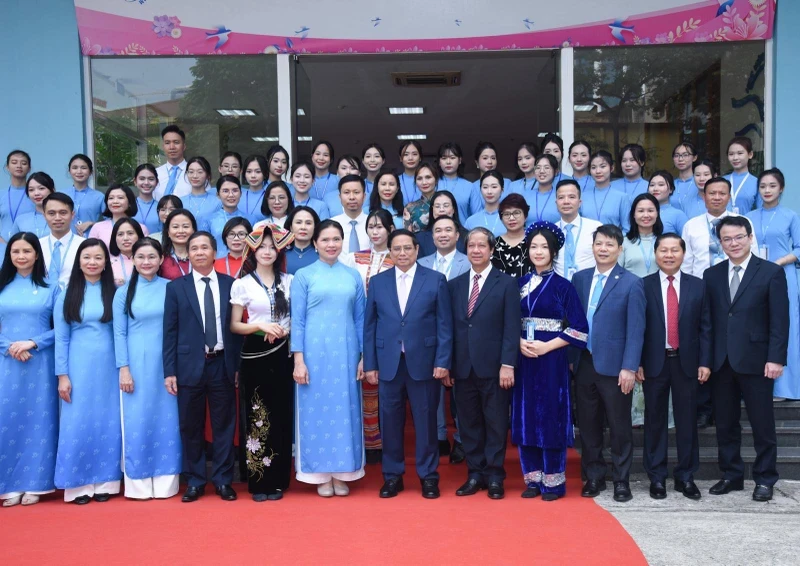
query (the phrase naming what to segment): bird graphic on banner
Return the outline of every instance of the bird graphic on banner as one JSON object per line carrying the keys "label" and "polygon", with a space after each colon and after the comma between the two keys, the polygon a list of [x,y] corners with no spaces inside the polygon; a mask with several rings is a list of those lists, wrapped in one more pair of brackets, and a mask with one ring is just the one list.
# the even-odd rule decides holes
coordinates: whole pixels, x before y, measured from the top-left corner
{"label": "bird graphic on banner", "polygon": [[382,21],[380,17],[377,17],[371,20],[372,24],[373,22],[373,27],[375,27],[379,25],[381,21]]}
{"label": "bird graphic on banner", "polygon": [[734,1],[735,0],[718,0],[718,1],[720,5],[719,7],[716,15],[717,17],[725,13],[726,10],[733,5]]}
{"label": "bird graphic on banner", "polygon": [[306,39],[310,30],[310,28],[306,26],[302,26],[300,30],[294,31],[295,35],[299,35],[301,39]]}
{"label": "bird graphic on banner", "polygon": [[207,39],[217,38],[217,42],[214,48],[214,51],[218,50],[228,41],[231,30],[226,28],[226,26],[222,25],[217,27],[215,32],[206,32]]}
{"label": "bird graphic on banner", "polygon": [[619,41],[626,44],[626,40],[623,36],[623,32],[627,32],[634,33],[634,26],[627,26],[623,24],[623,20],[617,20],[612,23],[608,25],[611,30],[612,36]]}
{"label": "bird graphic on banner", "polygon": [[461,20],[457,19],[456,18],[455,23],[456,25],[460,27],[462,22]]}
{"label": "bird graphic on banner", "polygon": [[535,22],[530,20],[531,19],[527,18],[523,20],[523,24],[524,23],[526,28],[529,30],[531,29],[531,26],[533,26]]}

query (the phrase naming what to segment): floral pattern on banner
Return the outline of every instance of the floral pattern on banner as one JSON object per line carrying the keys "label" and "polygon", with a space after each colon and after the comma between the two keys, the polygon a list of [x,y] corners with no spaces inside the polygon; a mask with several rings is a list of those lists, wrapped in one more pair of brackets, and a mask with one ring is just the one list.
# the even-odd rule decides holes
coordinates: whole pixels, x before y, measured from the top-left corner
{"label": "floral pattern on banner", "polygon": [[[556,29],[538,29],[538,23],[527,18],[515,21],[511,26],[520,31],[501,35],[446,38],[450,28],[455,36],[465,23],[460,19],[448,19],[441,22],[443,38],[416,39],[412,38],[387,39],[354,28],[353,33],[358,39],[314,37],[313,26],[298,25],[282,31],[287,35],[264,35],[237,31],[236,25],[201,28],[182,27],[179,17],[155,13],[145,0],[123,0],[137,6],[136,12],[146,13],[146,19],[109,13],[81,7],[82,0],[75,0],[82,54],[92,56],[115,55],[204,55],[287,54],[461,52],[491,50],[544,49],[660,44],[677,44],[768,39],[772,36],[777,0],[731,0],[693,4],[601,22],[581,23]],[[387,22],[378,17],[366,19],[363,23],[371,29],[396,29],[402,22]],[[176,11],[180,10],[182,2],[175,2]]]}
{"label": "floral pattern on banner", "polygon": [[273,459],[278,455],[271,448],[268,453],[266,443],[271,426],[269,419],[269,414],[256,390],[251,398],[252,408],[246,444],[246,465],[250,476],[261,481],[265,467],[271,466]]}

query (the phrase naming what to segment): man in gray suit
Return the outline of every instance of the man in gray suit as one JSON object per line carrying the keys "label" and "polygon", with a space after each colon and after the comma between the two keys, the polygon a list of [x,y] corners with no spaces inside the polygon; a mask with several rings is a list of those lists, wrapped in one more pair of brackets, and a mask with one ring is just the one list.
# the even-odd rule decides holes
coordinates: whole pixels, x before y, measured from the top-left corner
{"label": "man in gray suit", "polygon": [[[445,275],[448,281],[470,270],[470,264],[467,256],[455,249],[460,236],[458,224],[451,217],[444,215],[433,220],[429,228],[437,252],[417,260],[419,265],[435,270]],[[450,463],[458,464],[465,460],[465,454],[458,430],[454,433],[454,444],[451,450],[447,434],[445,411],[445,395],[446,391],[442,385],[443,389],[438,408],[437,419],[440,456],[449,455]],[[455,402],[450,388],[450,401],[451,413],[458,428]]]}

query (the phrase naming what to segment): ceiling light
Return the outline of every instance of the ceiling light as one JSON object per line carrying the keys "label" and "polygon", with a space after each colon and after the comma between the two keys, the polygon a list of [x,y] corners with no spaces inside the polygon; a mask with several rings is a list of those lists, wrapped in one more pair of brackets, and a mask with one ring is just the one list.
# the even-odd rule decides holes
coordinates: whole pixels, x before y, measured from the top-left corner
{"label": "ceiling light", "polygon": [[420,114],[424,114],[424,107],[389,107],[388,110],[391,115],[397,115]]}
{"label": "ceiling light", "polygon": [[310,136],[298,136],[297,141],[300,142],[311,142],[313,138]]}
{"label": "ceiling light", "polygon": [[544,137],[550,134],[560,135],[559,132],[540,132],[538,135],[539,139],[540,138]]}
{"label": "ceiling light", "polygon": [[297,115],[300,116],[305,116],[306,114],[304,110],[305,109],[299,108],[297,110]]}
{"label": "ceiling light", "polygon": [[255,110],[247,109],[217,109],[217,111],[221,116],[228,117],[256,116]]}
{"label": "ceiling light", "polygon": [[427,134],[403,134],[401,135],[397,135],[397,139],[402,141],[411,140],[427,140]]}
{"label": "ceiling light", "polygon": [[279,141],[279,137],[252,137],[253,142],[275,142]]}
{"label": "ceiling light", "polygon": [[592,111],[595,107],[595,105],[593,104],[587,104],[585,105],[574,105],[574,111],[579,112],[588,112]]}

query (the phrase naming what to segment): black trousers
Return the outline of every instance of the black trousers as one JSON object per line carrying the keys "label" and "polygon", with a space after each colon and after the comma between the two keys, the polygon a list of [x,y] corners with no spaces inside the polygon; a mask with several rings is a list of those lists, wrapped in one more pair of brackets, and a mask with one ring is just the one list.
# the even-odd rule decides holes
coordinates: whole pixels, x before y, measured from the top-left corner
{"label": "black trousers", "polygon": [[226,376],[224,356],[206,360],[200,382],[196,385],[178,385],[178,404],[181,440],[183,445],[183,470],[187,477],[189,486],[204,486],[207,482],[204,432],[206,415],[206,402],[208,405],[213,436],[212,481],[215,485],[231,484],[233,480],[235,419],[236,419],[235,398],[235,389],[233,381]]}
{"label": "black trousers", "polygon": [[713,412],[712,391],[712,387],[710,380],[703,384],[698,384],[697,400],[696,404],[698,416],[703,415],[712,416]]}
{"label": "black trousers", "polygon": [[699,469],[699,446],[697,428],[697,392],[699,383],[696,376],[687,375],[681,366],[680,357],[665,357],[661,373],[656,376],[646,376],[643,386],[645,405],[644,438],[644,466],[651,482],[664,482],[668,474],[668,418],[669,398],[671,390],[676,435],[677,453],[678,462],[673,471],[673,477],[682,482],[693,481],[693,474]]}
{"label": "black trousers", "polygon": [[618,376],[605,376],[596,372],[591,354],[584,350],[581,355],[581,359],[576,377],[578,419],[581,441],[581,463],[583,475],[589,480],[600,481],[606,479],[607,465],[603,456],[604,413],[607,418],[611,435],[612,481],[629,481],[633,453],[631,409],[632,405],[632,394],[623,394],[618,384]]}
{"label": "black trousers", "polygon": [[458,379],[455,383],[454,388],[461,439],[465,452],[469,478],[485,483],[502,482],[506,476],[504,465],[509,424],[510,390],[502,389],[499,384],[499,377],[489,378],[478,377],[472,369],[467,379]]}
{"label": "black trousers", "polygon": [[773,399],[774,381],[762,375],[748,375],[735,373],[726,359],[719,371],[711,376],[716,423],[719,466],[725,480],[744,480],[744,464],[740,454],[741,442],[741,401],[743,397],[753,432],[756,457],[753,467],[753,478],[757,484],[771,486],[778,481],[778,473],[776,468],[777,454],[777,441],[774,416]]}

